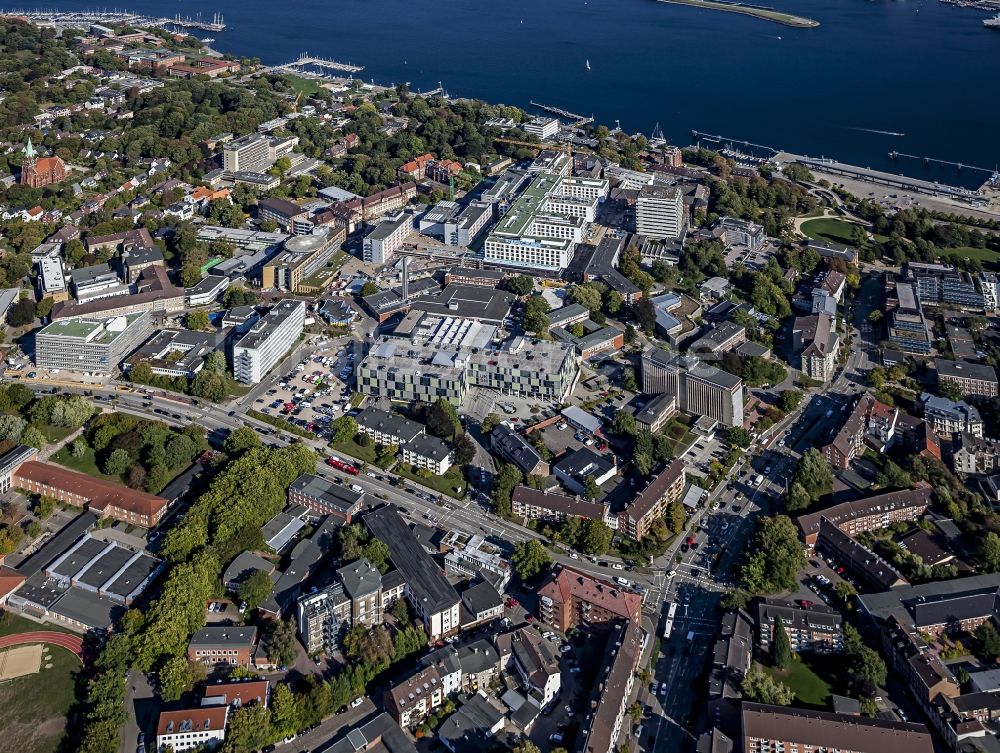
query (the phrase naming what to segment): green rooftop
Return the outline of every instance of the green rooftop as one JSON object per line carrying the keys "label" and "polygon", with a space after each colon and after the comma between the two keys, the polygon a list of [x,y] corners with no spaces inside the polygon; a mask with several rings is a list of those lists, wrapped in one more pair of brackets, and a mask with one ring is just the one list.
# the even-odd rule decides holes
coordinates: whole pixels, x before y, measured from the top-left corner
{"label": "green rooftop", "polygon": [[[39,332],[37,336],[58,337],[81,340],[93,344],[109,344],[113,342],[140,317],[144,316],[146,312],[141,312],[101,319],[94,319],[80,318],[58,320],[49,324]],[[124,324],[120,324],[120,320],[124,320]]]}

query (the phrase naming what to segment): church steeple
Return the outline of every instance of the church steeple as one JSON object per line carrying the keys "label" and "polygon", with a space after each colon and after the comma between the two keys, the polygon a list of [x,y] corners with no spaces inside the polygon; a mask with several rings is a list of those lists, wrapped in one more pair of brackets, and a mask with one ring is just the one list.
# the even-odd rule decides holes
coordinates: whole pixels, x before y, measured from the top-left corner
{"label": "church steeple", "polygon": [[33,158],[37,157],[37,153],[33,146],[30,136],[24,150],[26,158]]}

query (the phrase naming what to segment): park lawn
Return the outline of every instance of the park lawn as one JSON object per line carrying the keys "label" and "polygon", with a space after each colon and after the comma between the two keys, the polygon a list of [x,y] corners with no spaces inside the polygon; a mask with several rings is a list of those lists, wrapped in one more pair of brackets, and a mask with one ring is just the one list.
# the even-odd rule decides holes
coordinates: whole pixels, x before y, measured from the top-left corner
{"label": "park lawn", "polygon": [[765,667],[767,672],[790,687],[795,694],[796,702],[802,705],[825,709],[830,708],[830,698],[833,691],[827,679],[816,671],[821,669],[818,662],[814,661],[814,657],[807,655],[793,655],[793,662],[790,668],[786,671],[779,670],[773,667]]}
{"label": "park lawn", "polygon": [[852,245],[854,224],[835,218],[818,218],[804,221],[800,227],[802,232],[813,239],[822,239],[846,245]]}
{"label": "park lawn", "polygon": [[121,483],[121,477],[107,475],[101,472],[96,464],[95,451],[90,447],[78,458],[73,456],[69,447],[64,447],[50,458],[53,462],[76,471],[104,480],[116,483]]}
{"label": "park lawn", "polygon": [[[73,703],[75,696],[76,676],[80,669],[80,661],[67,650],[54,646],[48,646],[49,657],[37,674],[15,679],[0,686],[0,708],[4,709],[4,733],[0,738],[0,753],[54,753],[61,745],[67,724],[66,715]],[[72,632],[56,625],[42,625],[5,611],[0,617],[0,635],[9,635],[40,630]],[[44,668],[46,663],[52,663],[52,668]]]}
{"label": "park lawn", "polygon": [[936,255],[939,258],[957,258],[976,259],[982,261],[985,266],[996,268],[1000,268],[1000,253],[987,248],[961,247],[952,247],[939,250]]}
{"label": "park lawn", "polygon": [[49,443],[55,443],[63,440],[77,429],[70,427],[64,427],[45,424],[37,426]]}
{"label": "park lawn", "polygon": [[332,442],[328,445],[335,451],[338,451],[349,456],[367,463],[371,464],[376,462],[377,458],[376,450],[374,444],[368,447],[364,447],[358,444],[353,438],[345,442]]}
{"label": "park lawn", "polygon": [[[467,483],[461,468],[453,466],[442,476],[432,476],[428,478],[423,478],[414,473],[406,463],[400,463],[393,472],[401,477],[409,479],[423,486],[434,490],[442,494],[458,499],[462,499],[466,493]],[[454,491],[457,486],[461,491]]]}
{"label": "park lawn", "polygon": [[291,86],[295,91],[300,92],[305,96],[311,96],[322,91],[322,82],[317,80],[298,76],[290,74],[285,74],[285,77]]}

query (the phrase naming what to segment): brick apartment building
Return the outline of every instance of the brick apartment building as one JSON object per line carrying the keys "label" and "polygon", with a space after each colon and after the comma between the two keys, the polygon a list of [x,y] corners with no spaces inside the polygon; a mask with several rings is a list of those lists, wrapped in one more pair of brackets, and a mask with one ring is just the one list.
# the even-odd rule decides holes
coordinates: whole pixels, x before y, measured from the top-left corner
{"label": "brick apartment building", "polygon": [[580,625],[601,625],[622,618],[639,622],[642,605],[642,596],[632,591],[623,589],[611,581],[595,578],[568,566],[563,566],[538,589],[540,617],[544,623],[555,626],[563,632]]}

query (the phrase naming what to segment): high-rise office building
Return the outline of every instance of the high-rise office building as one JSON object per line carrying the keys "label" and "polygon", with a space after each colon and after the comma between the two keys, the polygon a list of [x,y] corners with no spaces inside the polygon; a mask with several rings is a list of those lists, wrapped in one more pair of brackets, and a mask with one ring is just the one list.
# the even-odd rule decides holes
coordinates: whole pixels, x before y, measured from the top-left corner
{"label": "high-rise office building", "polygon": [[655,239],[678,239],[684,230],[684,209],[682,195],[679,189],[673,186],[647,185],[640,188],[636,203],[636,233]]}
{"label": "high-rise office building", "polygon": [[688,413],[707,416],[726,426],[742,425],[744,415],[743,384],[740,378],[691,357],[682,357],[659,348],[650,348],[643,354],[641,363],[643,391],[649,394],[668,394],[675,398],[680,409]]}
{"label": "high-rise office building", "polygon": [[284,300],[275,305],[267,315],[259,321],[233,347],[233,368],[235,378],[242,383],[251,384],[259,382],[278,361],[294,344],[304,328],[305,312],[305,302],[296,300]]}
{"label": "high-rise office building", "polygon": [[148,311],[109,318],[87,318],[61,319],[51,323],[37,333],[35,341],[35,363],[39,368],[62,369],[103,374],[111,374],[127,356],[149,338],[153,331],[151,319]]}

